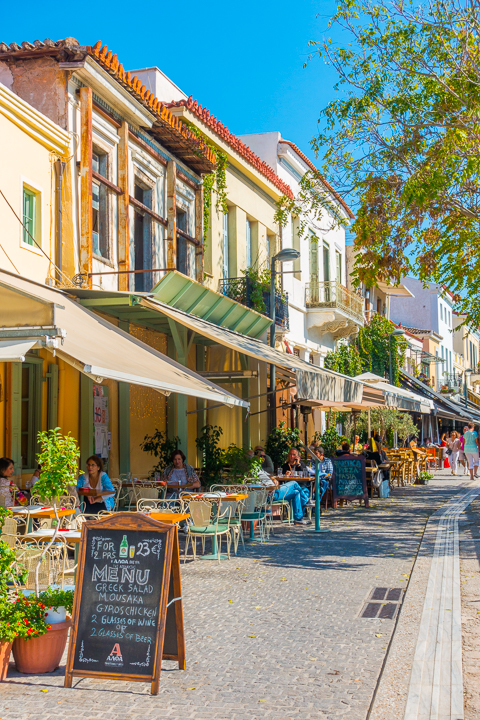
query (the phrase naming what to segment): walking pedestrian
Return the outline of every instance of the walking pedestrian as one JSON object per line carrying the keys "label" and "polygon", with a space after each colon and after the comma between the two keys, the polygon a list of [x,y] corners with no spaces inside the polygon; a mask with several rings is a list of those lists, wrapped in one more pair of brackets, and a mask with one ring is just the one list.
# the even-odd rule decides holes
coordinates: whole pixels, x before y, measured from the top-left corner
{"label": "walking pedestrian", "polygon": [[[448,445],[446,433],[443,433],[441,437],[440,447],[448,448]],[[444,462],[444,469],[450,468],[450,466],[448,456],[445,451]]]}
{"label": "walking pedestrian", "polygon": [[478,472],[479,458],[478,435],[474,428],[474,423],[470,422],[468,425],[468,430],[464,434],[464,450],[467,461],[471,479],[473,481],[474,476],[477,477]]}
{"label": "walking pedestrian", "polygon": [[452,475],[457,475],[457,464],[460,447],[460,441],[459,432],[453,431],[448,442],[448,445],[451,451],[450,458],[449,457]]}
{"label": "walking pedestrian", "polygon": [[467,462],[464,449],[464,434],[468,431],[468,427],[464,426],[463,430],[463,434],[459,436],[460,444],[457,464],[463,466],[463,474],[467,473]]}

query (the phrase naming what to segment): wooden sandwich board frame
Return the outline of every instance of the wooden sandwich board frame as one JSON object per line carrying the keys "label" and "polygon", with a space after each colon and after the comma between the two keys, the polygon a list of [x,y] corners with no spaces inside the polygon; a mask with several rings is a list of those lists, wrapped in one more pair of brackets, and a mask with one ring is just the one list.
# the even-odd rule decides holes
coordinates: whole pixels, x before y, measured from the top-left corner
{"label": "wooden sandwich board frame", "polygon": [[[145,515],[129,512],[121,512],[98,520],[88,521],[83,524],[77,574],[76,589],[74,600],[72,630],[70,636],[64,686],[71,689],[73,677],[110,679],[151,683],[151,694],[158,695],[162,658],[178,661],[179,669],[186,670],[185,645],[178,537],[177,526],[158,522]],[[147,675],[119,672],[110,672],[87,670],[74,667],[80,611],[81,611],[85,564],[89,533],[96,530],[138,531],[148,531],[165,535],[165,558],[162,577],[160,596],[158,600],[158,620],[156,628],[152,673]],[[166,630],[170,638],[170,648],[164,648]]]}

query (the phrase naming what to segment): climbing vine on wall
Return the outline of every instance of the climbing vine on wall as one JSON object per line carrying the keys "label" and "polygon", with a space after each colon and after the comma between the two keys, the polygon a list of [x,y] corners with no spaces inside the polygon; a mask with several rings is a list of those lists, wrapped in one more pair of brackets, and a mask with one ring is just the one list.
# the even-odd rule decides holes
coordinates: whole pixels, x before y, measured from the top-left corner
{"label": "climbing vine on wall", "polygon": [[211,222],[212,200],[214,193],[216,196],[215,207],[216,211],[224,213],[228,212],[228,208],[226,203],[227,199],[226,169],[228,165],[228,159],[226,154],[212,143],[196,126],[188,123],[189,130],[198,137],[211,149],[215,157],[216,166],[213,172],[205,175],[203,179],[204,195],[204,206],[203,210],[204,228],[204,236],[209,229]]}
{"label": "climbing vine on wall", "polygon": [[408,343],[401,337],[390,336],[395,327],[389,320],[375,312],[368,324],[361,328],[357,337],[351,344],[341,343],[335,351],[327,353],[324,367],[353,377],[364,372],[370,372],[389,379],[390,352],[391,347],[393,383],[399,386],[399,371],[403,364]]}
{"label": "climbing vine on wall", "polygon": [[[296,217],[298,221],[297,233],[298,237],[302,237],[308,229],[312,230],[312,225],[321,234],[338,227],[346,227],[348,223],[345,216],[336,203],[332,201],[331,194],[326,188],[324,180],[318,171],[314,172],[309,169],[299,181],[299,192],[293,198],[283,195],[276,203],[275,222],[282,227],[286,226],[290,216]],[[319,238],[315,232],[315,237]]]}

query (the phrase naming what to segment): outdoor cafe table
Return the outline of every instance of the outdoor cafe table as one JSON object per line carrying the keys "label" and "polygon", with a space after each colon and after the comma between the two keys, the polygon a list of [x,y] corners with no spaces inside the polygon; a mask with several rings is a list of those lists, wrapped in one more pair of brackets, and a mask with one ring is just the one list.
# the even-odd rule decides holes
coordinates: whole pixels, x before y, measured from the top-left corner
{"label": "outdoor cafe table", "polygon": [[183,513],[155,511],[146,512],[151,518],[160,522],[168,524],[176,524],[189,518],[191,514],[187,513]]}
{"label": "outdoor cafe table", "polygon": [[[27,526],[26,530],[27,534],[32,531],[33,523],[33,519],[55,519],[55,512],[52,506],[44,507],[37,505],[31,505],[29,506],[22,506],[9,508],[13,514],[27,516]],[[76,510],[72,509],[57,509],[57,515],[59,518],[74,514]]]}

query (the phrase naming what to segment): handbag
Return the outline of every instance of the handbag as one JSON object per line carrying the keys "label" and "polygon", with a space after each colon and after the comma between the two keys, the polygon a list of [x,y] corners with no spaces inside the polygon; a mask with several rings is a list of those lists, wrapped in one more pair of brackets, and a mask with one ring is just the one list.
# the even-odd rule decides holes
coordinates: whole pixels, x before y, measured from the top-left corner
{"label": "handbag", "polygon": [[452,450],[451,448],[447,448],[446,451],[446,455],[449,456],[452,454]]}

